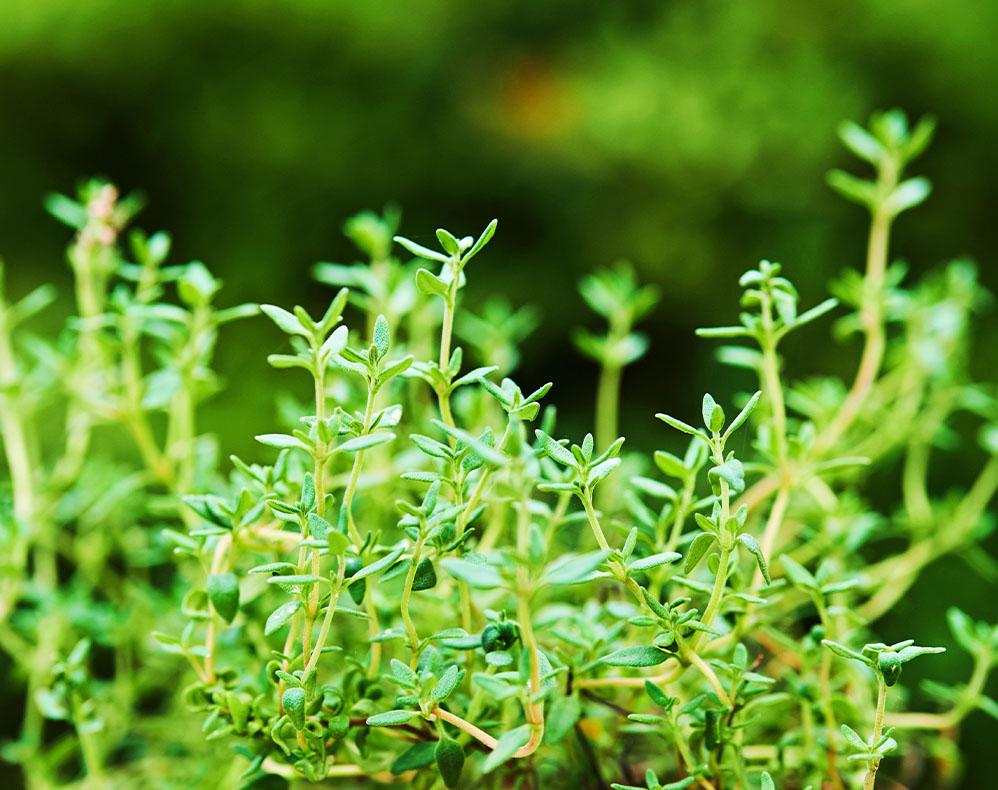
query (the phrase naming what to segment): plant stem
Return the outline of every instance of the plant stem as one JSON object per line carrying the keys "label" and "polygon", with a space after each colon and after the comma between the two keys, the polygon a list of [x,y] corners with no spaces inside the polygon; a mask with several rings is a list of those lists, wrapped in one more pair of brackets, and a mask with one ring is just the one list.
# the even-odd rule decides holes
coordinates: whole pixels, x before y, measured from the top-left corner
{"label": "plant stem", "polygon": [[[885,720],[886,707],[887,687],[882,677],[878,674],[878,692],[875,721],[873,734],[869,745],[872,752],[881,739]],[[881,758],[879,756],[871,760],[864,782],[864,790],[874,790],[875,781]]]}
{"label": "plant stem", "polygon": [[768,295],[764,294],[761,311],[764,340],[761,344],[762,356],[762,385],[772,412],[774,439],[777,461],[781,467],[785,464],[787,451],[787,435],[786,412],[782,387],[779,371],[779,359],[777,353],[777,339],[774,332],[771,300]]}
{"label": "plant stem", "polygon": [[975,655],[974,669],[968,682],[961,692],[960,697],[951,709],[943,713],[897,713],[890,716],[887,723],[891,726],[906,729],[935,730],[945,730],[956,727],[965,716],[976,707],[978,699],[984,690],[993,664],[993,655],[989,649]]}
{"label": "plant stem", "polygon": [[[327,450],[321,428],[315,432],[317,436],[314,455],[313,476],[317,514],[322,518],[325,498],[325,463]],[[312,343],[315,374],[314,379],[314,394],[316,418],[317,425],[321,426],[325,419],[325,377],[326,359],[320,352],[321,345],[316,338]],[[302,638],[303,660],[307,665],[311,660],[311,646],[313,625],[318,614],[319,600],[319,584],[313,584],[310,589],[307,604],[303,613],[305,620]],[[309,550],[310,555],[311,575],[320,576],[321,564],[319,552],[315,546]],[[305,521],[305,534],[309,533]]]}
{"label": "plant stem", "polygon": [[[214,682],[216,678],[215,667],[215,657],[217,634],[217,626],[218,616],[213,606],[209,606],[209,615],[205,645],[204,670],[208,682]],[[216,545],[210,570],[210,574],[222,573],[227,566],[227,559],[232,543],[232,533],[228,533],[220,537]]]}
{"label": "plant stem", "polygon": [[[709,600],[701,621],[704,625],[709,627],[717,614],[723,595],[727,579],[728,563],[731,553],[731,548],[722,548],[720,552],[718,570]],[[693,644],[694,648],[698,645],[702,638],[694,638]],[[705,632],[699,632],[699,636]]]}
{"label": "plant stem", "polygon": [[345,562],[340,558],[336,582],[331,592],[330,597],[320,630],[310,658],[303,669],[305,677],[316,667],[329,633],[345,578]]}
{"label": "plant stem", "polygon": [[[857,373],[852,386],[835,418],[818,437],[815,444],[815,453],[819,455],[833,446],[856,419],[880,369],[886,345],[883,309],[884,290],[892,215],[882,202],[873,210],[868,241],[863,300],[860,312],[860,320],[866,338]],[[879,170],[878,187],[883,195],[889,195],[897,184],[899,173],[895,163],[889,161]]]}
{"label": "plant stem", "polygon": [[[778,491],[765,526],[761,543],[761,548],[763,555],[768,561],[772,560],[776,544],[789,500],[790,488],[785,483]],[[757,586],[763,579],[761,571],[758,567],[753,576],[753,586]]]}
{"label": "plant stem", "polygon": [[[522,564],[518,570],[517,593],[517,616],[524,648],[528,653],[530,672],[525,712],[528,723],[532,724],[531,742],[536,741],[535,749],[539,746],[544,727],[543,702],[534,699],[540,692],[541,683],[539,650],[532,623],[532,616],[530,608],[530,599],[532,592],[529,568]],[[529,508],[529,488],[525,487],[518,509],[517,528],[517,551],[520,556],[526,556],[529,550],[530,513]]]}
{"label": "plant stem", "polygon": [[714,691],[722,705],[726,707],[731,707],[731,700],[713,669],[695,652],[691,649],[685,649],[684,654],[691,664],[696,667],[708,682]]}
{"label": "plant stem", "polygon": [[604,362],[601,366],[600,375],[597,392],[595,437],[597,452],[601,452],[607,449],[617,437],[619,408],[619,403],[622,369],[619,365],[611,364]]}
{"label": "plant stem", "polygon": [[403,587],[400,605],[401,614],[406,631],[411,653],[411,666],[415,669],[419,656],[419,641],[418,633],[411,617],[409,609],[411,595],[417,567],[423,547],[425,523],[421,525],[420,535],[414,547],[413,554]]}
{"label": "plant stem", "polygon": [[[359,547],[363,544],[363,540],[355,524],[352,513],[352,506],[359,480],[365,450],[360,450],[355,454],[349,479],[343,494],[342,507],[346,509],[347,517],[347,525],[351,540]],[[369,387],[363,421],[363,430],[365,434],[370,431],[376,393]]]}

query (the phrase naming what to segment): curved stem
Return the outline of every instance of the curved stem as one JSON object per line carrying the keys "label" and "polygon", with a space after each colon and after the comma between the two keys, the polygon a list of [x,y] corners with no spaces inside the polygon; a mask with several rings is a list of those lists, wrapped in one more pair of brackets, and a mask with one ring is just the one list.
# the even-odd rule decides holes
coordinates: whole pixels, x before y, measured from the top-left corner
{"label": "curved stem", "polygon": [[[866,338],[857,373],[852,386],[835,418],[818,437],[815,444],[815,450],[819,455],[834,445],[855,420],[880,370],[886,346],[886,339],[883,311],[883,300],[892,214],[881,205],[873,213],[868,241],[863,300],[860,312],[860,320]],[[881,189],[888,195],[896,185],[899,173],[895,167],[887,165],[881,171],[879,180]]]}

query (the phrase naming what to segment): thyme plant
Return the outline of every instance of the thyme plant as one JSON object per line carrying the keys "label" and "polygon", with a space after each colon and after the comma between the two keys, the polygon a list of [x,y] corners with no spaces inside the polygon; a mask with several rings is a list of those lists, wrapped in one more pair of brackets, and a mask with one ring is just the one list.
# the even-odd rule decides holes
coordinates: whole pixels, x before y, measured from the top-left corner
{"label": "thyme plant", "polygon": [[[741,276],[743,313],[727,325],[698,330],[732,367],[733,403],[694,393],[648,422],[662,448],[648,457],[616,435],[621,370],[649,346],[633,329],[660,296],[624,266],[583,280],[582,297],[608,324],[608,335],[577,334],[578,346],[601,365],[595,435],[562,438],[552,383],[514,381],[521,340],[537,325],[536,315],[492,299],[479,316],[463,307],[479,267],[489,265],[496,220],[472,236],[437,229],[435,243],[401,237],[398,209],[358,214],[345,228],[366,262],[316,265],[316,278],[339,289],[322,311],[261,305],[275,332],[270,364],[309,397],[259,421],[256,453],[218,469],[214,447],[195,427],[196,407],[218,384],[209,367],[218,327],[258,312],[256,307],[215,308],[219,285],[203,265],[168,266],[169,237],[133,233],[124,252],[117,239],[138,206],[105,183],[88,184],[78,202],[55,197],[49,208],[77,231],[68,256],[77,279],[78,316],[54,344],[22,328],[53,296],[46,288],[17,300],[0,293],[0,366],[4,448],[9,478],[3,510],[2,641],[27,695],[22,735],[3,749],[35,788],[78,779],[88,787],[163,786],[167,752],[193,765],[172,775],[223,788],[270,782],[410,783],[420,787],[804,788],[889,786],[885,773],[910,784],[923,780],[899,754],[932,754],[935,779],[954,784],[961,771],[953,744],[965,717],[998,717],[986,687],[998,653],[998,629],[955,609],[926,612],[917,629],[948,620],[952,647],[969,654],[974,669],[964,686],[924,685],[941,710],[911,710],[904,666],[945,648],[875,641],[882,620],[934,560],[948,553],[978,558],[992,523],[986,511],[998,487],[998,411],[990,390],[969,376],[970,326],[985,296],[968,261],[957,261],[913,284],[888,256],[893,220],[928,197],[929,183],[904,172],[930,141],[932,124],[891,111],[840,129],[845,146],[874,169],[870,180],[835,171],[829,184],[871,215],[865,267],[841,275],[829,300],[804,307],[780,264],[764,261]],[[797,380],[784,368],[780,344],[791,331],[817,338],[833,317],[835,331],[862,344],[854,377]],[[977,423],[979,471],[962,492],[936,492],[929,472],[942,444],[966,433],[965,411]],[[885,471],[897,467],[900,491],[884,510]],[[66,430],[45,430],[55,410]]]}

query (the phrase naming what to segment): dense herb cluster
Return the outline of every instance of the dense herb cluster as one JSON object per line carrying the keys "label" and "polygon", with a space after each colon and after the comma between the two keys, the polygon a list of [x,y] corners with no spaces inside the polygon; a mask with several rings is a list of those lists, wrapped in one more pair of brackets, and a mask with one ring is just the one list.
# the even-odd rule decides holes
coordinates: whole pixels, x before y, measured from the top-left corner
{"label": "dense herb cluster", "polygon": [[[195,427],[196,406],[217,386],[209,366],[218,328],[259,308],[216,308],[219,284],[202,265],[168,266],[169,238],[132,233],[126,250],[117,239],[138,206],[105,183],[87,184],[78,202],[56,197],[48,207],[78,232],[68,255],[77,278],[78,315],[55,343],[22,332],[22,325],[53,298],[46,288],[0,306],[3,440],[11,486],[3,508],[2,644],[23,676],[28,699],[21,739],[5,746],[4,757],[22,764],[31,786],[47,787],[78,772],[91,788],[159,781],[173,757],[199,764],[173,773],[214,787],[256,783],[266,775],[472,786],[757,787],[873,787],[883,758],[915,745],[937,756],[943,780],[957,775],[950,741],[957,725],[977,708],[998,717],[998,705],[983,693],[998,650],[998,629],[949,610],[954,644],[973,658],[974,672],[964,687],[925,686],[943,712],[904,713],[903,666],[942,647],[863,642],[929,563],[947,552],[972,552],[987,532],[986,508],[998,486],[996,402],[967,375],[969,326],[982,295],[969,263],[958,261],[910,288],[887,254],[893,218],[927,197],[929,182],[902,174],[932,136],[928,121],[911,128],[896,110],[841,130],[847,147],[874,167],[874,181],[834,172],[830,184],[871,212],[866,270],[842,275],[833,298],[804,310],[779,264],[764,261],[741,277],[743,311],[734,325],[700,330],[703,337],[737,341],[719,350],[752,390],[730,407],[706,395],[662,413],[664,449],[647,458],[626,451],[616,429],[622,369],[647,351],[648,341],[633,329],[659,298],[624,266],[585,279],[581,294],[608,325],[605,337],[580,331],[576,344],[600,364],[595,437],[559,439],[551,384],[525,389],[511,378],[536,316],[494,300],[476,317],[459,306],[498,224],[466,238],[438,229],[433,248],[398,236],[399,213],[360,214],[345,227],[368,263],[317,265],[316,279],[341,288],[322,315],[261,305],[287,342],[269,363],[310,386],[311,399],[259,423],[260,452],[220,474],[214,444]],[[841,334],[859,334],[864,349],[853,381],[823,378],[790,385],[782,368],[780,341],[834,311]],[[979,475],[964,492],[934,497],[927,488],[931,453],[959,410],[979,415],[983,450]],[[865,496],[871,473],[901,459],[900,508],[880,515]],[[65,409],[66,446],[54,446],[43,427],[53,409]],[[201,733],[177,732],[175,704],[200,714]],[[194,682],[173,694],[184,662]],[[153,704],[158,713],[133,722],[131,712]],[[46,729],[43,717],[70,725]]]}

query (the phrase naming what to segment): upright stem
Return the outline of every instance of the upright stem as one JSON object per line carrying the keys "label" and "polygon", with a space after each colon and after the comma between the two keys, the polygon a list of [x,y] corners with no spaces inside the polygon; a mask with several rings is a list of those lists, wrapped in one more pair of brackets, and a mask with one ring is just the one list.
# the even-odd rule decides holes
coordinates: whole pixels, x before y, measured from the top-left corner
{"label": "upright stem", "polygon": [[304,668],[304,675],[307,676],[315,668],[322,653],[322,649],[326,643],[335,613],[345,577],[345,562],[340,559],[336,581],[330,596],[325,615],[314,647],[310,658]]}
{"label": "upright stem", "polygon": [[601,368],[597,393],[596,410],[596,424],[595,437],[597,449],[600,453],[607,449],[617,437],[618,433],[619,396],[620,392],[622,370],[619,365],[604,363]]}
{"label": "upright stem", "polygon": [[[886,707],[887,687],[883,679],[878,674],[878,693],[874,731],[869,745],[872,752],[881,738],[885,721]],[[864,782],[864,790],[874,790],[875,781],[881,758],[878,756],[871,760]]]}
{"label": "upright stem", "polygon": [[[360,450],[355,455],[349,479],[343,495],[342,507],[346,509],[348,531],[352,540],[359,548],[363,543],[363,539],[355,524],[352,513],[352,505],[358,484],[365,450]],[[363,432],[366,433],[370,430],[376,394],[373,389],[369,387],[363,421]]]}
{"label": "upright stem", "polygon": [[[320,428],[317,432],[313,470],[317,514],[323,516],[325,493],[325,463],[327,449]],[[310,589],[308,603],[305,613],[305,624],[302,638],[303,660],[307,665],[311,659],[311,647],[313,624],[318,615],[319,601],[319,584],[313,584]],[[325,360],[319,352],[317,343],[315,349],[315,363],[314,394],[317,425],[325,421]],[[320,576],[321,562],[318,548],[310,548],[311,575]]]}
{"label": "upright stem", "polygon": [[[456,272],[444,301],[444,313],[441,334],[438,365],[442,374],[447,370],[450,362],[454,317],[456,309],[458,275]],[[437,389],[438,403],[442,421],[453,428],[455,423],[451,409],[448,391],[444,388]],[[451,436],[450,442],[453,447],[456,440]]]}
{"label": "upright stem", "polygon": [[[723,478],[719,480],[721,509],[719,522],[722,542],[717,573],[710,597],[706,608],[701,619],[703,625],[709,627],[712,623],[720,607],[727,579],[729,558],[733,547],[724,543],[729,539],[724,535],[726,525],[730,517],[730,490],[728,484]],[[720,439],[715,431],[713,439],[713,460],[719,465],[724,462]],[[691,650],[696,651],[706,636],[708,632],[700,631],[695,634],[691,643]]]}
{"label": "upright stem", "polygon": [[593,504],[591,494],[586,490],[580,498],[582,502],[589,524],[598,544],[600,549],[607,552],[611,550],[597,516]]}
{"label": "upright stem", "polygon": [[[828,650],[823,650],[819,675],[822,711],[825,719],[826,729],[828,771],[833,790],[841,790],[842,782],[836,761],[836,740],[838,732],[838,727],[833,705],[831,682],[832,653]],[[829,616],[822,596],[818,593],[815,597],[815,604],[827,637],[834,638],[833,623]]]}
{"label": "upright stem", "polygon": [[[524,648],[528,653],[530,672],[528,690],[528,698],[525,704],[525,712],[527,720],[533,727],[529,744],[534,744],[532,751],[539,746],[543,734],[544,724],[543,703],[533,699],[539,694],[541,685],[539,650],[535,634],[533,630],[530,603],[532,588],[529,569],[522,564],[518,569],[517,586],[517,616]],[[525,488],[518,508],[517,521],[517,552],[524,557],[529,551],[529,539],[530,517],[527,488]]]}
{"label": "upright stem", "polygon": [[[863,301],[860,313],[860,320],[866,339],[860,362],[854,382],[844,402],[833,420],[816,441],[815,450],[819,455],[833,446],[856,418],[879,372],[884,355],[886,341],[883,312],[883,295],[888,257],[890,230],[893,217],[882,201],[873,211],[868,242]],[[882,195],[888,195],[896,185],[900,174],[895,164],[889,161],[879,172],[878,187]]]}
{"label": "upright stem", "polygon": [[455,274],[444,301],[444,311],[442,323],[438,365],[441,370],[445,370],[449,364],[456,302],[458,275]]}
{"label": "upright stem", "polygon": [[[779,533],[780,527],[784,518],[789,499],[790,488],[785,484],[779,489],[764,530],[761,543],[761,549],[766,560],[771,562]],[[761,571],[757,568],[753,581],[754,586],[759,584],[762,579]]]}
{"label": "upright stem", "polygon": [[[727,579],[728,564],[731,552],[731,548],[722,548],[719,558],[718,570],[709,600],[701,621],[706,626],[710,626],[719,609]],[[694,647],[702,640],[694,639]]]}
{"label": "upright stem", "polygon": [[776,457],[781,467],[785,464],[787,452],[787,434],[786,411],[779,371],[779,358],[777,352],[777,342],[774,332],[771,301],[766,295],[762,303],[762,319],[765,340],[762,344],[762,381],[764,390],[772,412]]}
{"label": "upright stem", "polygon": [[[205,674],[209,682],[214,682],[216,676],[215,669],[215,658],[217,635],[217,626],[218,616],[212,605],[209,611],[209,616],[205,646],[206,653],[204,660]],[[219,538],[214,551],[212,563],[210,569],[210,574],[217,574],[223,572],[228,565],[229,551],[232,545],[232,534],[228,533]]]}
{"label": "upright stem", "polygon": [[[86,777],[82,786],[91,790],[98,790],[103,784],[103,772],[102,761],[99,748],[93,731],[76,723],[75,727],[79,744]],[[78,716],[79,701],[74,701],[75,712]]]}
{"label": "upright stem", "polygon": [[424,542],[423,531],[425,524],[421,524],[421,533],[415,545],[411,562],[406,577],[403,588],[400,605],[401,614],[406,631],[411,653],[411,664],[414,669],[419,659],[419,638],[409,610],[410,601],[417,568]]}
{"label": "upright stem", "polygon": [[14,516],[22,525],[29,526],[35,511],[35,494],[31,458],[23,414],[17,396],[16,387],[19,381],[19,373],[13,350],[6,306],[0,301],[0,394],[0,421],[7,464],[11,480]]}

